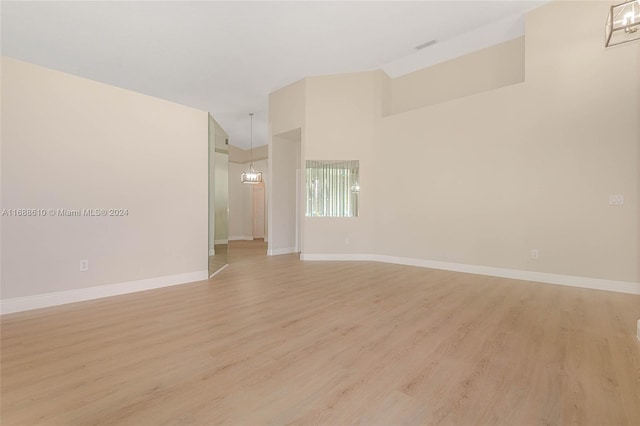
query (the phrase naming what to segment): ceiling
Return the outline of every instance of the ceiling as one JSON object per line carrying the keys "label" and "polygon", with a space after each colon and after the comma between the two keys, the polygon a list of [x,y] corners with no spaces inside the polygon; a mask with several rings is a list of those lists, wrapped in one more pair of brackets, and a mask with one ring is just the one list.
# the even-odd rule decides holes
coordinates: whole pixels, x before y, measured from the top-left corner
{"label": "ceiling", "polygon": [[[546,1],[449,1],[377,1],[221,2],[217,1],[61,2],[1,1],[1,48],[4,55],[175,102],[210,112],[230,136],[230,144],[247,149],[250,137],[248,113],[254,112],[254,147],[267,143],[268,93],[307,76],[369,70],[382,68],[393,77],[483,46],[477,44],[479,39],[485,38],[484,44],[498,43],[523,31],[522,14]],[[420,51],[415,51],[415,46],[434,39],[438,44]],[[484,30],[501,21],[505,30],[493,31]]]}

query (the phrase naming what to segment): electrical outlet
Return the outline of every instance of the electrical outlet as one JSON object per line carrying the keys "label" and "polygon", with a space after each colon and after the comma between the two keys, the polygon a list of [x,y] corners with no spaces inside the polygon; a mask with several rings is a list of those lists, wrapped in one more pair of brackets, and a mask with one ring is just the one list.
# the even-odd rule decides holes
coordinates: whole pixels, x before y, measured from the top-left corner
{"label": "electrical outlet", "polygon": [[539,257],[539,250],[537,249],[532,249],[531,252],[531,258],[534,259],[538,259]]}
{"label": "electrical outlet", "polygon": [[350,245],[350,240],[347,236],[344,241],[345,241],[345,245]]}
{"label": "electrical outlet", "polygon": [[624,205],[624,195],[616,194],[614,195],[610,195],[610,197],[609,204],[612,206],[619,206]]}
{"label": "electrical outlet", "polygon": [[79,270],[82,272],[85,272],[89,270],[89,261],[87,260],[80,260],[80,266]]}

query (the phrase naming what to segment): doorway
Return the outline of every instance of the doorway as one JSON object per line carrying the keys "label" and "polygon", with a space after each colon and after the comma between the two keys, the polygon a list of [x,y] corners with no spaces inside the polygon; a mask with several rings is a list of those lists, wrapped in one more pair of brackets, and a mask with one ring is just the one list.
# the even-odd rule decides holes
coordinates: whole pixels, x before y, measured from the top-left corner
{"label": "doorway", "polygon": [[253,232],[252,234],[254,239],[264,239],[265,235],[265,187],[264,183],[257,185],[253,185]]}
{"label": "doorway", "polygon": [[304,208],[301,202],[304,176],[300,174],[302,153],[302,133],[300,128],[272,136],[269,159],[271,178],[269,191],[268,232],[268,255],[275,255],[302,252],[304,239],[303,214]]}

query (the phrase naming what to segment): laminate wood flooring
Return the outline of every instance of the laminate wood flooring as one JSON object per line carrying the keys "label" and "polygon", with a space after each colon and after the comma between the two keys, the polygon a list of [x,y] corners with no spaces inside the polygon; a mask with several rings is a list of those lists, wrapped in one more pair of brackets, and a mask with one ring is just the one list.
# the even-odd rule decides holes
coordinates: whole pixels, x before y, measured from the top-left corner
{"label": "laminate wood flooring", "polygon": [[230,265],[211,280],[126,295],[8,315],[1,317],[1,425],[260,425],[264,424],[373,425],[640,425],[640,343],[635,337],[635,325],[640,316],[640,296],[371,262],[300,262],[297,255],[265,257],[266,244],[259,242],[231,242]]}

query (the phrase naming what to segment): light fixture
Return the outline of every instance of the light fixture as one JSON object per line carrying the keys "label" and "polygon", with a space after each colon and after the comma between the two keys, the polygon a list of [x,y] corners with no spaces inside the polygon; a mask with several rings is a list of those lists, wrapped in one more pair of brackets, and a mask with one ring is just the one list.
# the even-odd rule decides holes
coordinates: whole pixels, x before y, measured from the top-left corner
{"label": "light fixture", "polygon": [[631,0],[620,4],[611,6],[606,24],[605,45],[607,47],[623,44],[640,39],[640,5],[640,0]]}
{"label": "light fixture", "polygon": [[249,170],[242,173],[241,178],[241,183],[254,184],[258,184],[262,182],[262,172],[255,170],[253,164],[253,146],[252,142],[253,138],[253,113],[250,113],[251,129],[251,134],[250,157],[250,163]]}

